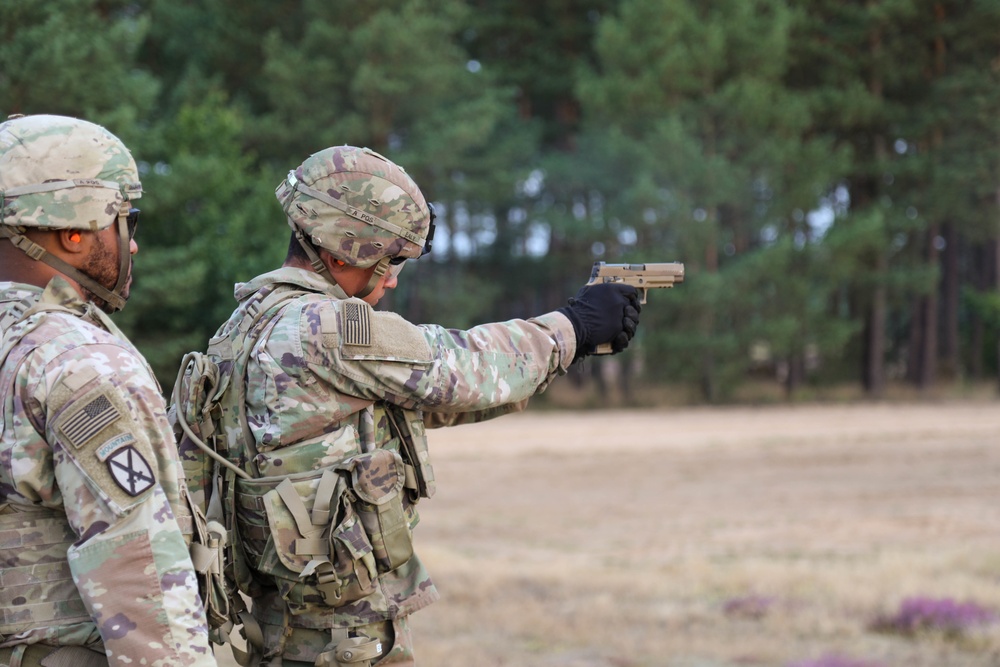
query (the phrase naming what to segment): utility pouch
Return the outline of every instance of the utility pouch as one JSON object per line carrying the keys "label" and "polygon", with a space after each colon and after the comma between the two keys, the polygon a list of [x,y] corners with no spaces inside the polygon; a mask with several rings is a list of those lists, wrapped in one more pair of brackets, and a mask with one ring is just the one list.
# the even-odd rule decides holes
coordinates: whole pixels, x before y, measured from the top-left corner
{"label": "utility pouch", "polygon": [[354,458],[351,474],[352,486],[356,499],[355,508],[372,543],[374,556],[380,572],[392,571],[408,561],[413,554],[412,539],[409,522],[402,504],[402,491],[405,481],[405,469],[399,453],[384,449],[380,449],[371,453]]}
{"label": "utility pouch", "polygon": [[400,447],[405,459],[406,487],[412,491],[414,502],[420,497],[429,498],[433,497],[436,487],[433,469],[431,464],[426,431],[422,418],[418,412],[407,410],[391,405],[386,405],[385,409],[394,431],[400,439]]}
{"label": "utility pouch", "polygon": [[340,641],[334,647],[325,649],[315,660],[316,667],[371,667],[374,661],[381,657],[383,650],[381,642],[378,638],[358,637],[352,637]]}
{"label": "utility pouch", "polygon": [[279,478],[237,479],[238,527],[253,568],[274,579],[292,614],[300,614],[317,607],[336,607],[364,597],[375,591],[377,574],[372,545],[350,501],[344,476],[331,468]]}
{"label": "utility pouch", "polygon": [[338,607],[375,593],[379,573],[393,570],[409,560],[413,552],[411,535],[402,500],[405,471],[401,457],[394,451],[379,449],[373,452],[357,455],[329,468],[286,476],[236,480],[235,496],[238,532],[253,568],[274,578],[291,612],[297,614],[319,607]]}

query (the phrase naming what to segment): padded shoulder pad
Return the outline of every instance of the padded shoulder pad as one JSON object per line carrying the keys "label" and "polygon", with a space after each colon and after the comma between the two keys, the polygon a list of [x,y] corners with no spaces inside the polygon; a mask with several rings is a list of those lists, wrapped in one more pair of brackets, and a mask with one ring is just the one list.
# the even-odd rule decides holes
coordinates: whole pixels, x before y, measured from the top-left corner
{"label": "padded shoulder pad", "polygon": [[50,392],[50,414],[54,414],[50,432],[97,490],[121,510],[125,511],[143,500],[156,485],[156,459],[147,436],[133,418],[122,389],[115,381],[116,376],[96,373],[88,367],[78,372],[65,374]]}
{"label": "padded shoulder pad", "polygon": [[421,328],[410,323],[395,313],[375,311],[368,303],[355,299],[342,302],[338,321],[341,356],[345,359],[359,360],[364,359],[396,361],[412,363],[428,363],[433,359],[432,350]]}

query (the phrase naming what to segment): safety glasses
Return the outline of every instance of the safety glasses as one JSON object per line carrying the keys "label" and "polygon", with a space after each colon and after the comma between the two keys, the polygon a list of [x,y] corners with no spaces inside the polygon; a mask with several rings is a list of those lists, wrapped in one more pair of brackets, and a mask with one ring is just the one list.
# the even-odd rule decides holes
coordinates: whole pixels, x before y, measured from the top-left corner
{"label": "safety glasses", "polygon": [[[420,257],[430,253],[434,235],[436,214],[432,205],[428,204],[430,215],[430,219],[428,231]],[[389,259],[389,272],[394,277],[398,276],[408,258],[406,257],[396,256]]]}
{"label": "safety glasses", "polygon": [[128,212],[125,216],[129,239],[130,241],[134,238],[138,221],[138,217],[141,209],[135,208],[129,208]]}

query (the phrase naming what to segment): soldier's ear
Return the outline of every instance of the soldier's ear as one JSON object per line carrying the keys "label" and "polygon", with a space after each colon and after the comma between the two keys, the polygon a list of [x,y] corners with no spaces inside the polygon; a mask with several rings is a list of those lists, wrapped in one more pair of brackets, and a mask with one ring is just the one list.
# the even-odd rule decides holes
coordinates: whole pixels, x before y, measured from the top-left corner
{"label": "soldier's ear", "polygon": [[78,254],[87,252],[88,248],[88,244],[84,234],[79,230],[67,229],[69,230],[57,230],[56,234],[60,248],[66,252],[73,254]]}

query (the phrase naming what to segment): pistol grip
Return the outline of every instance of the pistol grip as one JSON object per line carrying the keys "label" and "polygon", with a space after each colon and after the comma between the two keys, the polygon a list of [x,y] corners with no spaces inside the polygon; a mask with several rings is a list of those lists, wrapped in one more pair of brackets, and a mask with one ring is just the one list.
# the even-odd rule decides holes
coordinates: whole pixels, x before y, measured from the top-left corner
{"label": "pistol grip", "polygon": [[593,353],[595,355],[605,355],[612,354],[613,351],[611,343],[606,343],[598,345]]}

